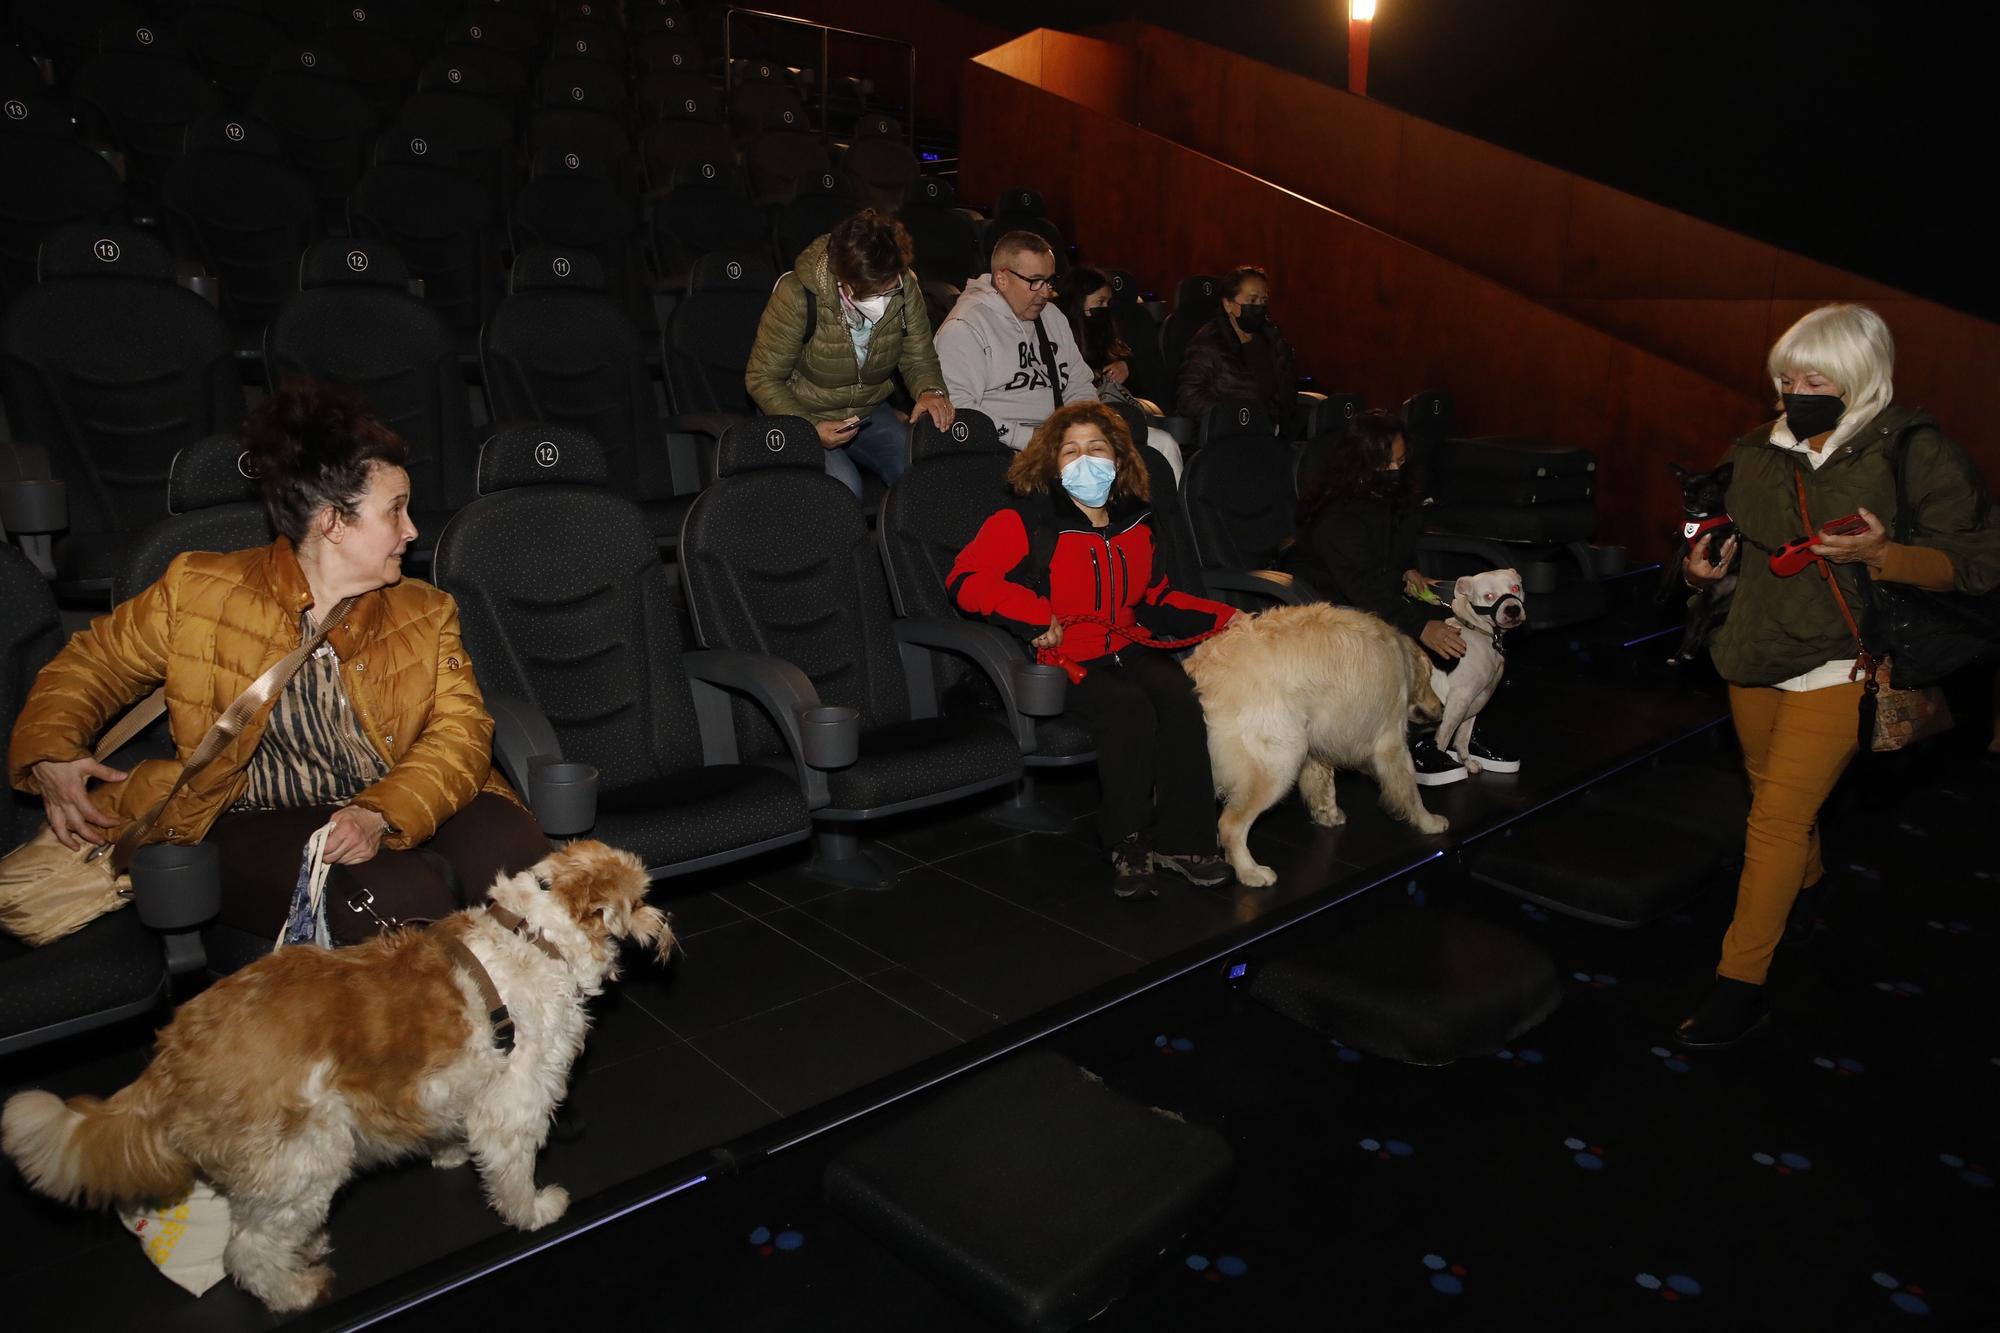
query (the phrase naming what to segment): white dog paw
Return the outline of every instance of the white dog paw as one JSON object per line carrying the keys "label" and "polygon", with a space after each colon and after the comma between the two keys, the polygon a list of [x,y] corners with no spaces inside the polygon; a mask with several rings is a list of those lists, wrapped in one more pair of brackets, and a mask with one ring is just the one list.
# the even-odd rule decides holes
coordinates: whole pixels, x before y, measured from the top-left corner
{"label": "white dog paw", "polygon": [[1450,828],[1450,822],[1446,817],[1426,812],[1413,822],[1415,827],[1421,832],[1428,835],[1442,834]]}
{"label": "white dog paw", "polygon": [[1252,863],[1244,867],[1234,867],[1239,883],[1247,887],[1265,887],[1274,884],[1277,879],[1275,872],[1269,868],[1260,864]]}
{"label": "white dog paw", "polygon": [[431,1163],[434,1168],[442,1170],[456,1169],[467,1164],[470,1159],[470,1151],[466,1145],[461,1144],[440,1148],[432,1155]]}
{"label": "white dog paw", "polygon": [[570,1199],[567,1189],[552,1184],[537,1191],[526,1230],[539,1229],[561,1218],[566,1212]]}
{"label": "white dog paw", "polygon": [[1483,766],[1475,759],[1468,755],[1460,761],[1462,765],[1468,775],[1477,775],[1484,771]]}
{"label": "white dog paw", "polygon": [[323,1301],[332,1289],[334,1275],[332,1269],[322,1264],[282,1275],[260,1286],[256,1292],[272,1312],[282,1314],[305,1310]]}
{"label": "white dog paw", "polygon": [[322,1229],[307,1239],[300,1251],[302,1257],[310,1263],[325,1259],[332,1251],[330,1236],[326,1230]]}

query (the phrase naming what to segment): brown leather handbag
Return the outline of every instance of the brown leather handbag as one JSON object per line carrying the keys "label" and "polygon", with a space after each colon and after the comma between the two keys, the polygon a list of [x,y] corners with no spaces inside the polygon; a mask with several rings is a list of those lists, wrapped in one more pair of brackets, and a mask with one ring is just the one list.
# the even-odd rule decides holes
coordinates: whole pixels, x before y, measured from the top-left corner
{"label": "brown leather handbag", "polygon": [[[47,824],[24,845],[0,858],[0,930],[36,948],[68,935],[129,901],[132,889],[128,868],[132,854],[141,846],[171,799],[239,735],[252,718],[279,695],[305,661],[345,617],[357,599],[345,599],[302,644],[266,670],[224,710],[193,751],[168,793],[146,814],[126,827],[116,841],[74,851],[62,845]],[[92,753],[102,763],[165,713],[165,689],[161,686],[108,730]]]}

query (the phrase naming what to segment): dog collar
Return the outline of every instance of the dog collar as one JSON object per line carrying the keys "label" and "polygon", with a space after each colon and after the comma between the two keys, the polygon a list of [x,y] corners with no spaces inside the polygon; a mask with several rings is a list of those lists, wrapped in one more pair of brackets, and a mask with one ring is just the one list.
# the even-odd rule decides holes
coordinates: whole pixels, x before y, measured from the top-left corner
{"label": "dog collar", "polygon": [[[490,974],[474,952],[465,944],[458,931],[447,931],[444,935],[444,947],[453,962],[467,974],[486,1008],[495,1047],[504,1054],[512,1053],[515,1045],[514,1023],[511,1014]],[[485,906],[488,915],[510,932],[525,939],[557,962],[567,963],[559,950],[539,932],[529,934],[526,919],[496,903],[488,902]]]}

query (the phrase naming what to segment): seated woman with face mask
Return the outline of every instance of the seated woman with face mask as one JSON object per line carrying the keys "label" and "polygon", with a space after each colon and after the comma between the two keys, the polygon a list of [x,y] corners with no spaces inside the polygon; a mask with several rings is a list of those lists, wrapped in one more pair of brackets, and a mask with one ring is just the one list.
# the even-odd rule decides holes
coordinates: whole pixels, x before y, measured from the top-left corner
{"label": "seated woman with face mask", "polygon": [[1188,638],[1223,626],[1235,613],[1231,607],[1172,588],[1158,564],[1148,501],[1148,472],[1121,417],[1103,403],[1082,401],[1059,409],[1046,419],[1008,469],[1008,483],[1017,498],[988,518],[948,573],[948,588],[959,608],[998,624],[1040,649],[1055,650],[1083,674],[1068,693],[1066,713],[1087,725],[1097,739],[1102,800],[1098,833],[1114,864],[1113,891],[1121,898],[1154,895],[1153,870],[1168,870],[1202,886],[1220,885],[1230,878],[1229,866],[1217,854],[1217,814],[1203,716],[1190,679],[1170,654],[1132,640]]}

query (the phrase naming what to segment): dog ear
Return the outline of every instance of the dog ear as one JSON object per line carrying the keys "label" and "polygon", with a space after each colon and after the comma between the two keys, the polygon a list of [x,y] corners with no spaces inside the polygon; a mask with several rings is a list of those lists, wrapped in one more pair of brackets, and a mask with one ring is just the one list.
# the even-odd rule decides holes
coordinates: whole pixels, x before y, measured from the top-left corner
{"label": "dog ear", "polygon": [[1453,592],[1453,600],[1460,598],[1472,599],[1473,593],[1473,576],[1462,576],[1455,581]]}
{"label": "dog ear", "polygon": [[628,921],[630,938],[641,945],[650,947],[657,961],[663,965],[670,960],[677,942],[666,914],[654,906],[642,905],[630,914]]}
{"label": "dog ear", "polygon": [[1726,461],[1710,474],[1716,485],[1725,488],[1730,484],[1733,475],[1734,459]]}
{"label": "dog ear", "polygon": [[1691,474],[1689,470],[1676,462],[1669,462],[1665,465],[1673,475],[1684,483]]}

